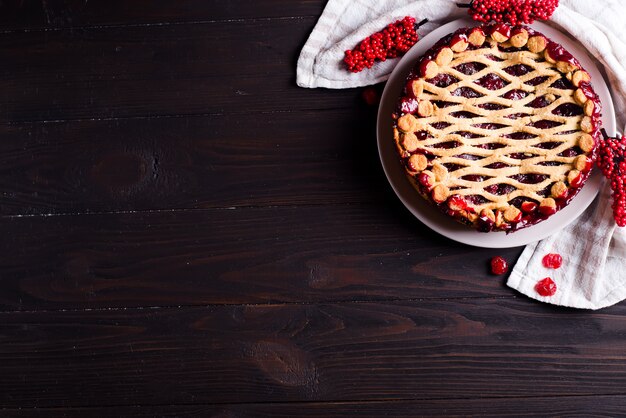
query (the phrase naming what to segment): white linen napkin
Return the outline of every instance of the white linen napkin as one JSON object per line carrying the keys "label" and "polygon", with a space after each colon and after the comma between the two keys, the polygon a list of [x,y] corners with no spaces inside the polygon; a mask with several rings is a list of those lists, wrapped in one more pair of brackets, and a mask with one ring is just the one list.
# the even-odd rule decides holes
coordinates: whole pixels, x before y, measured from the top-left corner
{"label": "white linen napkin", "polygon": [[[526,247],[510,275],[507,285],[532,298],[553,304],[586,309],[600,309],[626,299],[626,230],[615,226],[611,209],[610,191],[606,183],[597,199],[576,222],[550,237]],[[388,24],[409,15],[419,21],[426,18],[430,21],[417,31],[421,37],[443,24],[466,15],[467,11],[456,6],[457,0],[330,0],[301,52],[297,66],[297,84],[302,87],[348,88],[376,84],[388,78],[399,59],[388,60],[356,74],[346,71],[342,61],[345,50],[352,49],[363,38],[382,29]],[[621,0],[560,0],[560,4],[549,22],[579,40],[603,66],[611,86],[618,124],[622,127],[626,114],[626,12],[626,3]],[[557,285],[557,293],[550,297],[541,297],[534,290],[536,282],[545,277],[551,277]],[[542,264],[543,256],[554,251],[563,257],[562,267],[556,270],[545,268]]]}

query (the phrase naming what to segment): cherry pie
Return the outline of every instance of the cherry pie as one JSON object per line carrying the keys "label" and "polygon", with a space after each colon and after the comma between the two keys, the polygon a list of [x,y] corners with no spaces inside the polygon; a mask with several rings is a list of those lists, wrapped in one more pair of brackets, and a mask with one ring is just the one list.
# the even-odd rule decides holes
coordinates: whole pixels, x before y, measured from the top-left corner
{"label": "cherry pie", "polygon": [[601,104],[590,83],[590,77],[577,60],[561,46],[529,27],[498,25],[461,29],[442,39],[421,57],[410,74],[394,115],[394,139],[406,173],[419,193],[448,215],[481,231],[513,231],[542,221],[566,206],[582,187],[589,176],[596,154],[596,144],[599,138]]}

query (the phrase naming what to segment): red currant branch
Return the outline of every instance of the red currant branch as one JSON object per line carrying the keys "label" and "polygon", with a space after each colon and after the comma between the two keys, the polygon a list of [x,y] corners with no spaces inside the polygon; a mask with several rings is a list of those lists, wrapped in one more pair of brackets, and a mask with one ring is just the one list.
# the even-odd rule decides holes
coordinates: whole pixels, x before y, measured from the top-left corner
{"label": "red currant branch", "polygon": [[348,70],[355,73],[359,72],[366,68],[371,68],[375,62],[398,57],[403,55],[417,42],[418,38],[417,29],[429,20],[425,19],[418,23],[415,22],[415,18],[407,16],[402,19],[390,24],[382,30],[371,35],[362,40],[354,49],[345,51],[344,62]]}
{"label": "red currant branch", "polygon": [[426,19],[422,19],[420,22],[414,23],[414,29],[415,31],[428,22],[428,19],[424,18]]}
{"label": "red currant branch", "polygon": [[598,165],[605,177],[610,181],[610,185],[612,192],[612,206],[614,219],[619,227],[626,226],[626,136],[618,136],[612,137],[608,135],[605,129],[600,129],[604,139],[599,145]]}
{"label": "red currant branch", "polygon": [[416,30],[428,22],[428,19],[424,19],[419,22],[415,24],[415,28]]}
{"label": "red currant branch", "polygon": [[469,3],[456,3],[459,8],[467,8],[470,16],[475,20],[482,22],[501,22],[508,23],[512,25],[533,23],[535,19],[545,20],[549,19],[558,5],[558,0],[473,0]]}

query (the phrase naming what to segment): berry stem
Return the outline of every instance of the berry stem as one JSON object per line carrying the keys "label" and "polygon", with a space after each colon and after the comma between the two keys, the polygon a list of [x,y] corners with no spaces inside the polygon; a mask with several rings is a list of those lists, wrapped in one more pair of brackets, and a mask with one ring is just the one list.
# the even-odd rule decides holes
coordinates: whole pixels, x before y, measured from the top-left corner
{"label": "berry stem", "polygon": [[457,7],[461,8],[465,8],[469,9],[471,7],[471,3],[456,3]]}
{"label": "berry stem", "polygon": [[423,20],[416,24],[415,27],[416,30],[420,27],[427,23],[428,21],[428,19],[423,19]]}
{"label": "berry stem", "polygon": [[606,140],[610,138],[604,127],[603,129],[602,127],[601,132],[603,136],[604,140]]}

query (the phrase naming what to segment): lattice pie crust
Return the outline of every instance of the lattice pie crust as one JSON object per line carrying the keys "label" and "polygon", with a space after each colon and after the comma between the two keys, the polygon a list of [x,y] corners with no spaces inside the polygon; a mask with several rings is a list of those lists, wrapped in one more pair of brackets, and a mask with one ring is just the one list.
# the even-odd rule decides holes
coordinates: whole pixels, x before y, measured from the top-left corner
{"label": "lattice pie crust", "polygon": [[513,231],[545,219],[569,203],[587,179],[595,157],[595,145],[600,123],[600,103],[589,82],[591,77],[566,50],[530,28],[499,26],[463,29],[443,39],[423,56],[410,76],[394,117],[394,138],[407,174],[418,191],[447,214],[482,231],[504,230]]}

